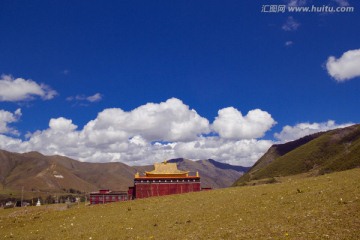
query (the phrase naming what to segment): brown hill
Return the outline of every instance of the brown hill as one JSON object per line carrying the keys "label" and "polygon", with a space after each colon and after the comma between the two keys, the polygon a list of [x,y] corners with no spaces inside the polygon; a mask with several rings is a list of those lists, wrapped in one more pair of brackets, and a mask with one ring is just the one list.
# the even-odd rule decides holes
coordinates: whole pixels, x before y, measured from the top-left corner
{"label": "brown hill", "polygon": [[[21,154],[0,150],[0,189],[3,193],[10,190],[14,190],[18,191],[24,187],[25,192],[37,191],[42,192],[62,193],[72,191],[90,192],[100,189],[124,190],[133,185],[134,174],[138,171],[141,172],[152,170],[154,166],[134,166],[132,167],[122,163],[95,163],[81,162],[62,156],[46,156],[36,152],[25,153]],[[221,188],[229,186],[245,172],[247,168],[220,163],[213,160],[205,160],[193,161],[185,159],[175,159],[170,162],[177,162],[179,169],[192,171],[194,174],[197,170],[200,174],[203,187]]]}
{"label": "brown hill", "polygon": [[[23,186],[26,191],[60,192],[70,189],[76,189],[84,191],[90,191],[96,189],[95,185],[88,182],[75,174],[69,169],[60,164],[59,157],[55,156],[48,157],[36,152],[31,152],[23,154],[12,153],[4,151],[0,151],[0,155],[1,169],[2,169],[0,178],[3,188],[10,189],[19,189]],[[77,162],[76,160],[67,159],[70,161]]]}
{"label": "brown hill", "polygon": [[250,170],[236,181],[233,185],[246,185],[252,182],[252,185],[262,179],[267,179],[274,182],[274,177],[286,176],[304,173],[309,173],[314,175],[346,170],[351,168],[360,167],[360,125],[356,124],[348,127],[310,135],[294,141],[283,144],[273,145],[257,162]]}

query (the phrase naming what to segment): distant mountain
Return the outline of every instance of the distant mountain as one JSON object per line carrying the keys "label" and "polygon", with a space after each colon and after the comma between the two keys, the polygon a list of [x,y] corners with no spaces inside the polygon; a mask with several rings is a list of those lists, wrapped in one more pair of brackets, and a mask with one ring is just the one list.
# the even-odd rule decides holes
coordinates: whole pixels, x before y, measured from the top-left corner
{"label": "distant mountain", "polygon": [[179,170],[191,170],[193,173],[197,171],[199,172],[201,178],[201,182],[203,187],[211,187],[215,188],[232,186],[230,185],[234,182],[233,180],[244,174],[249,168],[245,167],[237,166],[221,163],[211,159],[194,161],[181,158],[173,159],[168,162],[173,162],[177,163]]}
{"label": "distant mountain", "polygon": [[[46,156],[36,152],[25,153],[21,154],[0,150],[0,191],[5,189],[10,190],[18,190],[24,187],[25,191],[56,192],[60,193],[72,190],[84,192],[94,191],[99,189],[126,190],[133,185],[134,174],[137,172],[143,172],[153,170],[153,165],[145,166],[129,166],[120,162],[112,163],[94,163],[82,162],[62,156]],[[220,163],[213,160],[205,160],[193,161],[185,159],[174,159],[169,161],[178,163],[179,169],[191,171],[194,175],[197,170],[200,174],[203,187],[210,187],[215,188],[228,187],[245,172],[247,168]]]}
{"label": "distant mountain", "polygon": [[273,145],[255,164],[250,170],[236,181],[233,185],[245,185],[252,181],[282,176],[286,176],[308,172],[315,174],[322,174],[332,172],[340,171],[357,167],[360,167],[360,124],[348,127],[310,135],[294,141],[283,144]]}
{"label": "distant mountain", "polygon": [[[82,163],[68,158],[57,156],[45,156],[37,152],[31,152],[23,154],[13,153],[5,151],[0,151],[0,183],[2,188],[11,189],[19,189],[23,186],[26,191],[42,191],[61,192],[70,189],[77,189],[83,191],[89,191],[96,189],[96,185],[85,180],[71,169]],[[68,168],[68,166],[72,166],[72,168]]]}

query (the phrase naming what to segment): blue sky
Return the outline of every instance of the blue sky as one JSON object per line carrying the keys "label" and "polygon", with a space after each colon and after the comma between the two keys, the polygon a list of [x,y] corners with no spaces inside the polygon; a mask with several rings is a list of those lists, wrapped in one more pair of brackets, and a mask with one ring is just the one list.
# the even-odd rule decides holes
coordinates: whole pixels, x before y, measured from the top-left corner
{"label": "blue sky", "polygon": [[[19,152],[35,150],[48,154],[61,154],[85,161],[120,161],[129,164],[145,164],[173,157],[209,158],[234,164],[251,165],[275,142],[285,142],[307,134],[359,122],[360,58],[360,4],[356,1],[337,0],[315,1],[308,0],[238,1],[21,1],[5,0],[0,2],[0,75],[0,111],[0,148]],[[301,7],[314,6],[353,7],[354,12],[320,13],[260,12],[265,5],[281,5]],[[53,139],[58,137],[64,140],[73,139],[72,148]],[[132,114],[134,109],[139,109],[138,114]],[[247,112],[258,109],[252,115]],[[184,114],[177,116],[178,110]],[[154,117],[149,123],[149,115]],[[109,113],[111,108],[118,110]]]}

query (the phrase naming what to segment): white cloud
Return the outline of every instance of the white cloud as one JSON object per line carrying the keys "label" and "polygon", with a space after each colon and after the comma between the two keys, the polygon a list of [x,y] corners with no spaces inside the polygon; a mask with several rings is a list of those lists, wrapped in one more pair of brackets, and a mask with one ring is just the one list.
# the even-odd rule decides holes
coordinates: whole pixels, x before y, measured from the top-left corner
{"label": "white cloud", "polygon": [[180,156],[191,159],[206,159],[210,158],[212,159],[230,164],[246,166],[252,166],[269,148],[273,143],[272,141],[266,140],[247,139],[243,140],[228,140],[217,137],[209,137],[207,138],[200,138],[196,141],[189,142],[183,143],[184,142],[178,143],[174,146],[174,157]]}
{"label": "white cloud", "polygon": [[[27,134],[27,139],[23,140],[13,137],[6,136],[0,134],[0,148],[17,152],[38,151],[49,155],[58,154],[89,162],[104,162],[119,161],[131,165],[142,165],[177,157],[186,157],[192,159],[212,158],[218,161],[239,165],[250,166],[271,146],[272,141],[254,139],[263,135],[275,122],[268,113],[257,109],[249,112],[246,116],[242,116],[240,112],[233,108],[220,109],[218,118],[214,122],[215,129],[219,130],[219,136],[208,136],[211,127],[208,120],[197,114],[195,110],[191,109],[179,99],[173,98],[164,102],[158,103],[148,103],[128,112],[118,108],[106,109],[99,113],[97,117],[89,122],[80,130],[71,120],[62,117],[50,119],[48,129],[40,130]],[[225,125],[230,122],[230,127]]]}
{"label": "white cloud", "polygon": [[39,84],[31,80],[27,80],[22,78],[18,78],[14,79],[11,75],[2,75],[0,79],[0,101],[7,101],[14,102],[18,101],[31,100],[37,96],[43,98],[41,99],[47,100],[51,99],[58,94],[53,90],[48,86],[44,84]]}
{"label": "white cloud", "polygon": [[[0,149],[18,152],[38,151],[50,155],[58,154],[89,162],[121,162],[131,165],[143,165],[172,158],[183,157],[191,159],[206,159],[211,158],[218,161],[236,165],[251,166],[263,155],[274,142],[269,140],[258,140],[276,123],[269,113],[258,109],[252,110],[244,116],[237,109],[230,107],[219,110],[218,115],[211,126],[208,120],[197,114],[195,110],[191,109],[179,99],[173,98],[161,103],[148,103],[130,111],[125,111],[119,108],[104,109],[96,118],[90,121],[80,130],[71,120],[62,117],[50,119],[48,128],[27,134],[26,139],[22,140],[16,136],[17,131],[9,127],[10,123],[15,123],[21,115],[21,109],[16,110],[14,114],[0,109]],[[313,133],[351,125],[349,124],[336,124],[333,120],[322,123],[301,123],[294,126],[285,126],[281,132],[274,135],[281,142],[293,140]],[[212,129],[214,134],[208,135]],[[9,136],[4,134],[14,134]]]}
{"label": "white cloud", "polygon": [[147,146],[148,143],[147,142],[145,139],[138,135],[135,136],[130,139],[129,140],[130,143],[140,146],[145,147],[143,146]]}
{"label": "white cloud", "polygon": [[101,100],[102,99],[102,95],[99,93],[97,93],[93,95],[86,98],[86,100],[88,100],[90,102],[97,102]]}
{"label": "white cloud", "polygon": [[298,139],[305,136],[315,133],[325,131],[331,130],[333,129],[346,127],[352,125],[352,123],[342,124],[336,124],[335,121],[329,120],[330,121],[319,123],[301,123],[297,124],[294,126],[290,126],[288,125],[284,127],[280,133],[275,133],[274,136],[279,140],[282,142],[286,142]]}
{"label": "white cloud", "polygon": [[77,129],[77,126],[73,124],[72,125],[72,120],[67,119],[62,117],[55,119],[51,119],[49,123],[49,128],[56,132],[65,132],[63,133],[71,132],[76,129]]}
{"label": "white cloud", "polygon": [[39,151],[45,154],[60,154],[68,156],[76,156],[78,151],[86,151],[88,150],[81,146],[83,145],[79,136],[81,132],[77,131],[76,132],[77,126],[73,124],[72,125],[72,121],[61,117],[62,118],[52,119],[49,122],[49,128],[45,130],[27,134],[28,140],[21,143],[18,147],[24,151],[30,151],[34,150]]}
{"label": "white cloud", "polygon": [[336,81],[341,82],[357,77],[360,77],[360,49],[355,49],[357,50],[350,50],[344,53],[343,54],[340,58],[336,59],[334,56],[330,56],[327,61],[326,66],[329,75],[335,79]]}
{"label": "white cloud", "polygon": [[[179,99],[173,98],[159,104],[151,103],[141,106],[129,112],[125,112],[119,108],[107,109],[99,113],[96,119],[90,122],[84,127],[84,131],[95,135],[98,132],[107,132],[110,134],[117,132],[117,136],[131,137],[136,135],[140,135],[148,141],[186,141],[194,139],[199,135],[209,132],[209,124],[208,120],[198,115],[195,110],[192,110]],[[108,129],[110,125],[112,129]]]}
{"label": "white cloud", "polygon": [[11,137],[4,135],[0,133],[0,149],[8,150],[9,151],[20,152],[24,152],[24,145],[21,139]]}
{"label": "white cloud", "polygon": [[67,101],[84,101],[93,102],[97,102],[101,101],[103,96],[99,93],[95,93],[94,95],[89,96],[81,95],[71,96],[66,98]]}
{"label": "white cloud", "polygon": [[293,45],[294,44],[293,41],[286,41],[285,43],[285,47],[286,45],[287,47]]}
{"label": "white cloud", "polygon": [[243,116],[238,110],[232,107],[230,107],[219,110],[218,115],[215,120],[212,127],[215,131],[219,133],[220,137],[227,139],[248,139],[259,138],[264,136],[265,132],[269,130],[272,126],[276,124],[275,120],[271,116],[270,114],[264,111],[257,109],[249,111],[247,115]]}
{"label": "white cloud", "polygon": [[291,16],[289,16],[284,24],[283,23],[282,29],[285,31],[296,31],[300,25],[301,24],[297,21]]}
{"label": "white cloud", "polygon": [[290,0],[286,1],[288,2],[287,6],[293,7],[304,6],[306,5],[307,1],[305,0]]}
{"label": "white cloud", "polygon": [[332,0],[335,2],[341,7],[346,7],[350,5],[348,1],[346,0]]}
{"label": "white cloud", "polygon": [[3,110],[0,110],[0,134],[9,134],[18,135],[19,133],[18,131],[8,126],[8,124],[12,123],[17,122],[20,117],[21,117],[22,113],[21,114],[21,109],[18,109],[13,113]]}

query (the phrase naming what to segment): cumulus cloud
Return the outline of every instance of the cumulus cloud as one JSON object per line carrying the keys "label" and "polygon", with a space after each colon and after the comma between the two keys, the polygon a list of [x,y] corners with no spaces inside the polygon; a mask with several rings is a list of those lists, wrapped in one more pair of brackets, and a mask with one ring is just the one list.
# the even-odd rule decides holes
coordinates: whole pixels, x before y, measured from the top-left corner
{"label": "cumulus cloud", "polygon": [[65,132],[63,133],[71,132],[77,128],[77,126],[73,124],[72,125],[72,120],[67,119],[62,117],[55,119],[51,119],[49,123],[49,128],[56,132]]}
{"label": "cumulus cloud", "polygon": [[[48,128],[27,134],[25,140],[0,134],[0,148],[15,152],[39,151],[48,155],[58,154],[89,162],[104,162],[119,161],[131,165],[139,165],[148,164],[170,158],[183,157],[194,159],[212,158],[219,161],[237,165],[251,166],[271,146],[272,141],[255,139],[264,134],[275,122],[268,113],[258,109],[250,111],[246,116],[242,116],[240,112],[233,108],[221,109],[212,127],[207,119],[200,116],[195,110],[191,109],[180,100],[175,98],[171,98],[164,102],[158,103],[148,103],[130,111],[125,111],[119,108],[104,109],[96,118],[90,121],[80,130],[71,120],[62,117],[50,119]],[[211,129],[218,131],[210,135]]]}
{"label": "cumulus cloud", "polygon": [[24,152],[26,148],[25,147],[22,140],[18,138],[11,137],[0,133],[0,149],[17,152]]}
{"label": "cumulus cloud", "polygon": [[209,158],[213,159],[230,164],[246,166],[252,166],[269,148],[273,143],[272,141],[268,140],[247,139],[239,140],[235,140],[223,139],[219,137],[210,137],[206,138],[200,138],[196,141],[189,142],[183,143],[178,143],[173,147],[175,156],[183,156],[190,159],[205,159]]}
{"label": "cumulus cloud", "polygon": [[[131,165],[143,165],[172,158],[183,157],[191,159],[206,159],[211,158],[221,162],[237,165],[251,166],[263,155],[274,142],[270,140],[260,139],[276,122],[268,112],[259,109],[251,110],[245,116],[238,110],[232,107],[220,109],[217,116],[212,124],[180,100],[175,98],[171,98],[164,102],[158,103],[148,103],[130,111],[125,111],[119,108],[109,108],[99,112],[96,118],[91,120],[80,129],[72,120],[62,117],[49,119],[49,126],[45,129],[26,134],[26,138],[22,139],[17,136],[18,132],[8,125],[17,122],[21,115],[21,109],[17,109],[14,113],[0,110],[0,149],[18,152],[38,151],[50,155],[58,154],[89,162],[121,162]],[[294,126],[285,126],[280,133],[275,134],[276,139],[282,142],[293,140],[317,132],[347,126],[352,124],[336,124],[333,120],[322,123],[301,123]]]}
{"label": "cumulus cloud", "polygon": [[[159,104],[151,103],[138,107],[130,112],[126,112],[118,108],[106,109],[98,114],[97,118],[86,125],[84,131],[89,133],[89,135],[95,135],[99,132],[108,132],[109,136],[116,132],[116,136],[128,138],[136,135],[140,135],[148,141],[186,141],[194,139],[198,136],[209,132],[209,123],[207,119],[202,117],[196,113],[196,111],[191,109],[180,100],[175,98],[173,98]],[[108,129],[110,125],[112,129]]]}
{"label": "cumulus cloud", "polygon": [[147,141],[140,136],[136,136],[130,139],[121,141],[112,141],[104,145],[99,144],[94,145],[86,143],[82,138],[81,133],[76,131],[66,133],[64,132],[56,132],[52,129],[46,129],[48,130],[35,132],[28,141],[22,141],[18,139],[5,136],[0,134],[0,148],[12,151],[26,151],[35,150],[40,151],[45,154],[58,154],[67,156],[89,162],[122,162],[131,165],[143,165],[161,161],[166,159],[182,157],[190,159],[206,159],[210,158],[222,162],[236,165],[251,166],[264,154],[273,143],[271,140],[259,140],[253,139],[236,141],[223,139],[219,137],[200,137],[193,141],[164,143],[166,142],[156,142],[152,143]]}
{"label": "cumulus cloud", "polygon": [[219,110],[218,115],[213,123],[212,127],[222,138],[229,139],[248,139],[259,138],[264,136],[265,132],[269,130],[272,126],[276,124],[275,120],[271,116],[270,114],[264,111],[257,109],[249,111],[247,115],[243,116],[240,111],[232,107],[230,107]]}
{"label": "cumulus cloud", "polygon": [[52,119],[49,122],[49,128],[45,130],[41,131],[37,131],[31,134],[27,134],[28,140],[21,143],[21,147],[26,151],[36,150],[46,154],[60,154],[72,156],[75,156],[77,151],[85,150],[82,146],[81,139],[79,138],[80,132],[76,131],[77,127],[76,125],[72,124],[72,121],[61,117],[62,118]]}
{"label": "cumulus cloud", "polygon": [[300,25],[301,24],[297,21],[291,16],[289,16],[284,24],[282,25],[282,29],[285,31],[296,31]]}
{"label": "cumulus cloud", "polygon": [[328,120],[330,121],[319,123],[301,123],[297,124],[294,126],[290,126],[288,125],[284,127],[280,133],[275,133],[274,135],[279,141],[284,142],[292,141],[311,134],[319,132],[331,130],[333,129],[346,127],[352,125],[352,123],[342,124],[337,124],[332,120]]}
{"label": "cumulus cloud", "polygon": [[340,58],[336,59],[336,57],[332,56],[329,57],[326,64],[326,68],[328,72],[328,74],[336,80],[336,81],[341,82],[357,77],[360,77],[360,49],[355,49],[357,50],[350,50],[344,53],[343,54]]}
{"label": "cumulus cloud", "polygon": [[22,116],[21,109],[18,109],[13,113],[3,110],[0,110],[0,134],[9,134],[18,135],[19,133],[16,129],[9,127],[9,124],[19,121],[17,120]]}
{"label": "cumulus cloud", "polygon": [[30,79],[27,80],[22,78],[16,78],[16,79],[9,75],[2,75],[0,78],[0,101],[8,101],[12,102],[30,100],[34,99],[36,96],[40,97],[45,100],[53,99],[58,93],[54,90],[53,90],[48,86],[44,84],[39,84]]}

